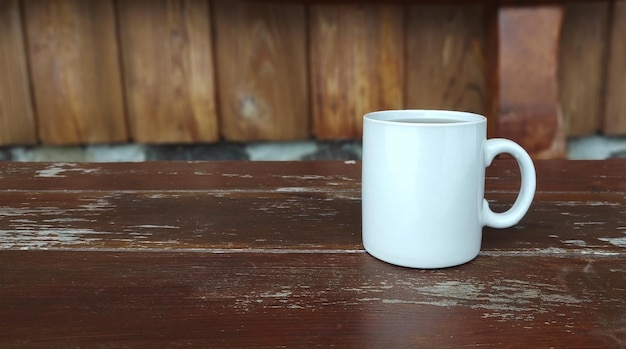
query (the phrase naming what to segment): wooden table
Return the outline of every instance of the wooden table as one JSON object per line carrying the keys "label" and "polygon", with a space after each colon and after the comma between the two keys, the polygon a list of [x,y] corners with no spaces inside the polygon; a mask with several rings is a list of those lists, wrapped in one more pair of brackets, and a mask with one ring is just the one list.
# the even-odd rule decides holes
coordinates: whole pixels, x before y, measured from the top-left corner
{"label": "wooden table", "polygon": [[[626,160],[598,162],[537,161],[538,187],[534,204],[525,219],[514,228],[504,230],[484,229],[483,250],[477,259],[459,267],[440,270],[415,270],[393,266],[372,258],[362,249],[360,231],[360,162],[237,162],[104,164],[0,163],[0,348],[25,347],[253,347],[335,346],[340,347],[448,347],[477,346],[543,348],[552,347],[625,348],[626,340]],[[519,180],[514,162],[498,159],[488,171],[487,197],[497,209],[504,209],[513,201]]]}

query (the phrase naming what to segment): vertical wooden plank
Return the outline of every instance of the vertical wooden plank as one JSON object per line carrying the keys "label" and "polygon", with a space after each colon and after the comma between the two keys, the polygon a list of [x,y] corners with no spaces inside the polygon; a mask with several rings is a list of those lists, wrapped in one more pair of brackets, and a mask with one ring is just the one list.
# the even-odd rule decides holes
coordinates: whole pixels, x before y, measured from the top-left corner
{"label": "vertical wooden plank", "polygon": [[559,62],[560,100],[567,127],[568,135],[579,136],[596,133],[601,130],[603,109],[604,109],[604,95],[606,51],[608,44],[609,2],[583,2],[579,3],[568,3],[565,7],[565,12],[560,45]]}
{"label": "vertical wooden plank", "polygon": [[25,0],[24,4],[32,78],[40,140],[45,143],[56,144],[125,141],[127,137],[123,101],[113,5],[111,0],[84,1],[80,0]]}
{"label": "vertical wooden plank", "polygon": [[203,0],[134,0],[132,1],[119,1],[120,29],[128,113],[133,139],[138,142],[190,142],[213,141],[218,140],[218,132],[214,90],[214,79],[209,12],[208,2]]}
{"label": "vertical wooden plank", "polygon": [[405,83],[404,74],[405,55],[404,42],[404,7],[400,5],[312,5],[310,9],[311,100],[315,135],[320,139],[357,138],[362,136],[362,115],[368,112],[383,109],[395,109],[404,107],[404,99],[403,92]]}
{"label": "vertical wooden plank", "polygon": [[427,109],[448,109],[484,113],[485,95],[485,73],[484,6],[478,5],[456,5],[414,5],[409,7],[407,28],[407,85],[406,102],[408,108]]}
{"label": "vertical wooden plank", "polygon": [[500,9],[498,5],[493,4],[486,6],[485,17],[486,31],[486,47],[485,52],[487,72],[486,73],[485,113],[487,120],[487,138],[498,137],[498,125],[500,114],[500,65],[499,42],[500,38],[499,27],[499,13]]}
{"label": "vertical wooden plank", "polygon": [[490,97],[491,112],[497,116],[497,136],[509,138],[519,143],[535,158],[557,158],[565,156],[565,127],[560,108],[558,88],[558,49],[563,13],[562,5],[553,6],[501,7],[494,13],[496,17],[492,22],[496,24],[496,28],[490,28],[498,34],[490,34],[497,39],[489,41],[496,46],[488,49],[496,51],[490,57],[497,56],[496,64],[491,66],[489,74],[494,92]]}
{"label": "vertical wooden plank", "polygon": [[309,105],[308,101],[306,15],[304,4],[278,4],[225,0],[218,0],[214,2],[217,71],[219,84],[218,94],[220,109],[221,131],[225,139],[237,141],[280,140],[306,139],[310,136],[309,123]]}
{"label": "vertical wooden plank", "polygon": [[36,130],[31,95],[30,91],[22,25],[20,18],[18,0],[0,0],[0,135],[0,145],[19,143],[27,144],[36,142]]}
{"label": "vertical wooden plank", "polygon": [[626,38],[626,1],[616,1],[613,3],[611,37],[609,52],[608,65],[606,100],[606,107],[604,123],[604,133],[611,135],[626,134]]}

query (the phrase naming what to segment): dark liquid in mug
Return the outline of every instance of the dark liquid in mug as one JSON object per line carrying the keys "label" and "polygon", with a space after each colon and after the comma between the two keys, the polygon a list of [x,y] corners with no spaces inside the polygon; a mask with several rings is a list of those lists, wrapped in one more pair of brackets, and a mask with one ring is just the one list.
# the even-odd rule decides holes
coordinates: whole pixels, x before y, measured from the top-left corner
{"label": "dark liquid in mug", "polygon": [[457,123],[464,122],[461,120],[450,119],[440,118],[409,118],[405,119],[399,119],[391,120],[394,122],[405,123],[428,124],[442,124]]}

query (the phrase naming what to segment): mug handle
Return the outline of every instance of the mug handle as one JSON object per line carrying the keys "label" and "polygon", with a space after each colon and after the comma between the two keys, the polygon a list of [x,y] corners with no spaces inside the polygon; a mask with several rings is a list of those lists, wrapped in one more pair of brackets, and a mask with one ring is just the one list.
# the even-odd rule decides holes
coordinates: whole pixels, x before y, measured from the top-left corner
{"label": "mug handle", "polygon": [[507,139],[494,138],[486,141],[485,148],[485,167],[489,166],[496,155],[503,153],[507,153],[513,156],[517,161],[521,174],[521,186],[520,191],[515,202],[511,208],[505,212],[501,213],[496,213],[491,210],[486,199],[483,198],[483,226],[487,226],[495,228],[505,228],[510,227],[518,223],[527,212],[533,199],[536,187],[536,176],[534,164],[526,151],[516,143]]}

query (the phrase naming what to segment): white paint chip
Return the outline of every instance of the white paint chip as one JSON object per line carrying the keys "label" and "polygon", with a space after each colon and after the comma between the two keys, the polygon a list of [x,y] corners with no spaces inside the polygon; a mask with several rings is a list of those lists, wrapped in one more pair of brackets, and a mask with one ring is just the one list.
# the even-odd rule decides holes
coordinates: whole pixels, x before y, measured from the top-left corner
{"label": "white paint chip", "polygon": [[61,173],[65,172],[67,170],[61,167],[56,167],[52,166],[45,169],[37,171],[36,177],[44,177],[48,178],[55,177],[65,177],[65,175],[61,175]]}
{"label": "white paint chip", "polygon": [[221,176],[225,177],[229,177],[246,178],[253,178],[253,176],[248,174],[221,174]]}
{"label": "white paint chip", "polygon": [[580,226],[593,225],[603,225],[607,223],[604,221],[590,221],[586,222],[575,222],[572,224]]}
{"label": "white paint chip", "polygon": [[598,240],[608,242],[613,245],[618,247],[622,247],[626,248],[626,237],[621,237],[619,238],[598,238]]}
{"label": "white paint chip", "polygon": [[50,178],[67,177],[64,173],[69,171],[78,172],[82,174],[88,174],[93,173],[98,171],[98,169],[90,169],[78,168],[76,163],[56,163],[51,165],[44,169],[37,171],[36,175],[37,177]]}
{"label": "white paint chip", "polygon": [[143,225],[138,225],[128,227],[130,228],[134,228],[153,229],[179,229],[181,228],[177,226],[167,225],[157,225],[145,224]]}
{"label": "white paint chip", "polygon": [[563,240],[560,242],[566,243],[564,244],[572,245],[576,246],[583,247],[587,246],[586,242],[582,240]]}
{"label": "white paint chip", "polygon": [[283,187],[281,188],[277,188],[276,191],[279,192],[304,192],[311,191],[311,189],[310,188],[300,187]]}

